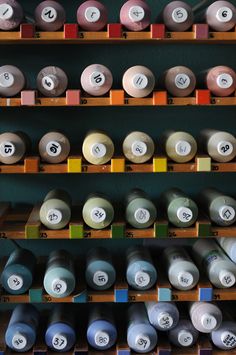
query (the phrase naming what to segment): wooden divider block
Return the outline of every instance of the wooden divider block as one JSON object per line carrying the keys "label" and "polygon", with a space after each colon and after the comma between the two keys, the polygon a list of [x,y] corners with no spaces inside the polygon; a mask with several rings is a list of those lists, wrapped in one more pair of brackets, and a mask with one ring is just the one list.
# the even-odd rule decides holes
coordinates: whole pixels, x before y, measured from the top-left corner
{"label": "wooden divider block", "polygon": [[122,25],[118,23],[114,23],[112,24],[108,24],[107,27],[108,38],[122,38]]}
{"label": "wooden divider block", "polygon": [[36,289],[33,288],[29,290],[29,299],[30,303],[42,303],[43,301],[43,294],[42,289]]}
{"label": "wooden divider block", "polygon": [[121,223],[116,222],[111,225],[111,234],[113,239],[117,239],[124,238],[125,236],[125,224],[120,222]]}
{"label": "wooden divider block", "polygon": [[168,349],[169,348],[165,349],[161,348],[160,347],[159,345],[157,354],[160,355],[171,355],[172,353],[171,349],[170,348]]}
{"label": "wooden divider block", "polygon": [[39,157],[28,157],[24,159],[24,172],[27,173],[38,173],[39,171],[39,165],[40,161]]}
{"label": "wooden divider block", "polygon": [[199,287],[198,292],[198,300],[201,301],[212,301],[213,297],[213,289],[210,287]]}
{"label": "wooden divider block", "polygon": [[26,221],[25,230],[25,238],[30,239],[38,239],[40,236],[40,228],[41,224],[39,216],[40,205],[36,205],[31,212],[27,222]]}
{"label": "wooden divider block", "polygon": [[81,224],[77,223],[70,223],[69,226],[69,235],[70,239],[82,239],[84,236],[84,228],[82,222]]}
{"label": "wooden divider block", "polygon": [[84,290],[82,291],[78,294],[73,297],[73,302],[76,303],[86,303],[88,299],[88,297],[87,290]]}
{"label": "wooden divider block", "polygon": [[110,90],[110,104],[114,106],[120,105],[124,105],[124,101],[125,97],[124,90]]}
{"label": "wooden divider block", "polygon": [[156,106],[166,106],[168,102],[167,92],[165,91],[154,91],[153,94],[153,105]]}
{"label": "wooden divider block", "polygon": [[67,39],[74,39],[78,38],[79,29],[77,24],[64,24],[64,38]]}
{"label": "wooden divider block", "polygon": [[154,158],[153,159],[153,172],[160,172],[158,173],[163,172],[167,172],[167,158],[163,157],[156,157]]}
{"label": "wooden divider block", "polygon": [[208,39],[209,37],[209,26],[206,24],[194,24],[193,26],[194,38],[197,39]]}
{"label": "wooden divider block", "polygon": [[20,38],[22,39],[33,38],[35,34],[35,28],[33,24],[32,24],[25,23],[20,25]]}
{"label": "wooden divider block", "polygon": [[211,97],[210,92],[209,90],[196,90],[195,97],[196,95],[196,105],[210,105],[211,101]]}
{"label": "wooden divider block", "polygon": [[197,172],[210,172],[211,170],[211,158],[209,157],[198,157],[197,156],[196,161]]}
{"label": "wooden divider block", "polygon": [[132,352],[128,349],[117,349],[117,350],[116,354],[119,355],[130,355],[131,353]]}
{"label": "wooden divider block", "polygon": [[80,105],[81,95],[81,91],[79,90],[67,90],[66,93],[66,105],[69,106],[78,106]]}
{"label": "wooden divider block", "polygon": [[159,221],[154,223],[154,234],[156,238],[164,238],[168,237],[168,222],[166,221]]}
{"label": "wooden divider block", "polygon": [[197,221],[196,223],[197,233],[198,237],[210,237],[212,234],[211,228],[211,224],[209,220],[208,222],[207,220],[205,221]]}
{"label": "wooden divider block", "polygon": [[163,24],[151,24],[150,28],[151,30],[151,38],[154,39],[161,39],[165,38],[165,31],[166,33],[165,25]]}
{"label": "wooden divider block", "polygon": [[74,157],[69,157],[67,161],[68,174],[69,173],[81,173],[82,171],[82,158]]}
{"label": "wooden divider block", "polygon": [[161,288],[159,286],[157,291],[158,295],[158,302],[163,301],[164,301],[168,302],[172,300],[172,292],[170,288],[164,288],[166,287]]}
{"label": "wooden divider block", "polygon": [[36,91],[30,90],[24,90],[22,91],[21,92],[21,106],[34,106],[36,102]]}
{"label": "wooden divider block", "polygon": [[115,288],[114,291],[114,298],[116,303],[127,303],[128,301],[128,289],[121,289]]}
{"label": "wooden divider block", "polygon": [[111,172],[114,173],[121,173],[125,172],[125,159],[123,158],[113,158],[115,159],[111,159]]}

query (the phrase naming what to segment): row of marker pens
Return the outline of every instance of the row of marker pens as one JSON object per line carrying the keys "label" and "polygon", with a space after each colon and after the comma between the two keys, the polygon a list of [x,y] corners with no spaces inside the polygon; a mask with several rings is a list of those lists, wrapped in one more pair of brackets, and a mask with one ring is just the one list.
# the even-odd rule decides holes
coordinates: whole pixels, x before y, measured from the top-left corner
{"label": "row of marker pens", "polygon": [[[148,302],[144,304],[134,304],[129,307],[126,312],[122,312],[126,325],[121,329],[116,321],[115,312],[109,305],[98,305],[91,307],[86,318],[87,329],[85,335],[88,343],[91,347],[101,351],[105,351],[115,345],[119,337],[126,338],[127,344],[131,349],[137,353],[147,353],[153,350],[158,344],[158,337],[167,337],[172,345],[182,348],[187,348],[193,346],[197,341],[200,333],[204,333],[208,334],[214,345],[223,350],[229,350],[236,347],[236,323],[233,317],[229,315],[229,310],[224,306],[212,303],[204,302],[191,302],[183,310],[182,307],[170,302]],[[55,305],[49,317],[45,321],[45,326],[43,334],[46,345],[53,350],[59,352],[64,352],[69,351],[75,345],[77,340],[82,337],[80,329],[80,325],[76,321],[76,315],[73,310],[61,305]],[[39,327],[39,323],[42,319],[37,309],[32,304],[17,305],[13,311],[5,333],[5,341],[7,346],[11,349],[18,352],[24,352],[28,350],[36,343],[37,333]],[[77,316],[81,319],[81,314]]]}
{"label": "row of marker pens", "polygon": [[[189,132],[169,130],[163,133],[159,142],[156,143],[151,136],[144,132],[138,131],[134,131],[128,134],[123,141],[122,150],[125,158],[130,162],[136,164],[148,163],[155,153],[160,154],[164,154],[172,161],[178,163],[186,163],[191,161],[196,155],[198,150],[202,153],[208,154],[214,161],[224,163],[231,161],[236,157],[236,140],[235,136],[228,132],[211,129],[205,129],[200,132],[197,141]],[[115,147],[111,138],[103,131],[94,130],[87,133],[82,145],[82,151],[84,159],[89,163],[95,165],[107,164],[114,157]],[[31,153],[31,142],[29,137],[23,132],[5,132],[0,135],[0,162],[4,164],[14,164],[20,162],[26,155]],[[69,140],[66,135],[61,132],[53,131],[45,134],[40,140],[38,144],[38,152],[42,160],[47,163],[54,164],[62,163],[68,158],[71,149]]]}
{"label": "row of marker pens", "polygon": [[[195,16],[193,9],[189,4],[183,1],[172,1],[167,4],[157,18],[157,23],[164,23],[169,30],[174,31],[185,31],[189,30],[195,21],[205,22],[215,31],[229,31],[236,25],[236,8],[231,2],[225,1],[216,1],[209,6],[202,14]],[[128,31],[142,31],[149,27],[151,23],[151,11],[145,0],[129,0],[124,3],[120,10],[120,22]],[[48,31],[56,31],[62,28],[66,20],[66,14],[64,8],[56,1],[42,1],[36,8],[34,14],[34,19],[31,20],[39,30]],[[101,2],[92,0],[83,2],[77,9],[77,21],[81,29],[87,31],[99,31],[104,29],[108,22],[108,10]],[[17,28],[24,20],[24,11],[20,4],[15,0],[0,0],[0,29],[7,31]]]}
{"label": "row of marker pens", "polygon": [[[230,226],[234,224],[236,220],[236,199],[213,188],[206,188],[200,192],[197,199],[198,205],[191,197],[181,190],[177,188],[170,188],[162,193],[156,204],[151,200],[146,192],[140,189],[132,189],[126,196],[123,206],[118,205],[114,206],[110,199],[105,195],[101,193],[97,193],[89,194],[81,208],[83,221],[89,227],[93,229],[103,229],[109,226],[113,222],[114,218],[118,219],[123,218],[131,227],[139,229],[144,229],[152,226],[156,220],[165,218],[174,226],[178,228],[186,228],[194,225],[198,217],[199,209],[209,218],[212,223],[221,226]],[[53,230],[58,230],[67,226],[71,219],[72,209],[72,203],[69,194],[64,190],[51,190],[44,199],[39,210],[39,219],[46,228]]]}
{"label": "row of marker pens", "polygon": [[[183,66],[175,66],[165,71],[157,81],[151,69],[141,65],[136,65],[127,69],[123,75],[122,84],[124,91],[131,97],[141,98],[146,97],[152,93],[155,88],[167,90],[169,94],[175,97],[186,97],[193,93],[196,87],[208,89],[213,95],[221,97],[230,96],[236,89],[236,73],[232,68],[222,65],[211,68],[201,73],[197,77],[190,68]],[[81,75],[80,80],[81,86],[84,92],[93,96],[102,96],[108,93],[112,87],[113,81],[113,76],[110,70],[105,66],[101,64],[92,64],[85,68]],[[63,94],[66,90],[68,86],[68,79],[67,75],[61,68],[54,66],[49,66],[42,69],[38,74],[36,80],[37,90],[46,97],[57,97]],[[5,65],[0,67],[0,96],[9,97],[15,96],[26,87],[26,77],[19,68],[11,65]]]}
{"label": "row of marker pens", "polygon": [[[236,283],[236,258],[235,256],[236,242],[233,238],[220,238],[217,243],[214,239],[206,240],[199,240],[194,243],[191,252],[182,247],[172,246],[158,252],[152,257],[148,250],[142,246],[129,248],[126,252],[126,259],[122,260],[124,265],[120,264],[119,269],[120,274],[124,273],[129,287],[138,290],[148,290],[152,288],[158,280],[160,274],[166,274],[171,285],[176,289],[186,291],[194,288],[199,281],[200,272],[204,272],[214,287],[219,288],[230,288]],[[87,286],[92,289],[101,291],[106,290],[113,286],[116,280],[116,272],[118,266],[115,267],[111,254],[106,248],[94,248],[89,251],[87,255],[86,262],[76,262],[70,253],[64,250],[54,250],[49,256],[44,274],[43,283],[45,291],[51,296],[55,298],[62,298],[70,295],[81,282],[79,274],[79,270],[84,270],[84,274]],[[31,251],[17,247],[10,255],[1,274],[1,283],[3,288],[10,294],[24,294],[30,288],[35,277],[36,258]],[[160,264],[160,259],[165,268],[165,271]]]}

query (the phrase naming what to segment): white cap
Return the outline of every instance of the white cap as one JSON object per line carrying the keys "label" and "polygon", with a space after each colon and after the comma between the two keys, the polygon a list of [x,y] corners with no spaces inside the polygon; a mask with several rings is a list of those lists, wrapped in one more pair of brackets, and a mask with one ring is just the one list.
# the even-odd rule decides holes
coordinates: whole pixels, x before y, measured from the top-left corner
{"label": "white cap", "polygon": [[3,157],[10,157],[14,155],[16,150],[16,149],[15,145],[11,142],[7,141],[0,143],[0,155]]}
{"label": "white cap", "polygon": [[135,141],[132,143],[131,150],[133,155],[138,157],[140,156],[144,156],[146,154],[147,150],[147,144],[145,142],[139,141]]}
{"label": "white cap", "polygon": [[184,140],[180,140],[176,143],[175,148],[175,150],[178,155],[181,156],[186,156],[190,154],[192,148],[189,142],[188,142]]}
{"label": "white cap", "polygon": [[192,210],[186,207],[179,207],[177,210],[177,216],[180,221],[184,223],[186,223],[192,220],[193,216]]}
{"label": "white cap", "polygon": [[105,84],[105,80],[106,80],[105,76],[102,72],[96,71],[95,71],[91,73],[89,77],[90,85],[94,87],[100,87],[104,85]]}
{"label": "white cap", "polygon": [[224,346],[228,348],[234,348],[236,345],[236,334],[231,332],[232,331],[225,331],[221,334],[220,338]]}
{"label": "white cap", "polygon": [[193,342],[193,336],[189,331],[185,330],[181,330],[178,334],[178,341],[181,346],[191,346]]}
{"label": "white cap", "polygon": [[158,319],[157,319],[159,327],[160,327],[164,329],[168,329],[172,327],[173,323],[173,319],[171,315],[167,312],[162,312],[158,315]]}
{"label": "white cap", "polygon": [[90,215],[91,220],[95,223],[99,223],[103,222],[106,218],[106,212],[103,208],[99,207],[96,207],[92,209]]}
{"label": "white cap", "polygon": [[47,211],[46,219],[49,223],[54,225],[59,224],[62,220],[62,212],[60,210],[56,209],[51,209]]}
{"label": "white cap", "polygon": [[188,13],[186,9],[182,7],[178,7],[174,9],[172,13],[172,18],[175,23],[181,23],[185,22],[188,18]]}
{"label": "white cap", "polygon": [[135,211],[134,216],[135,220],[140,224],[144,224],[148,222],[150,219],[150,213],[147,209],[143,208],[139,208]]}
{"label": "white cap", "polygon": [[93,283],[98,286],[105,286],[108,282],[108,274],[106,272],[99,270],[95,272],[93,276]]}
{"label": "white cap", "polygon": [[43,8],[41,14],[41,16],[42,20],[48,23],[50,23],[54,22],[57,18],[57,13],[56,9],[50,6],[46,6],[48,7]]}
{"label": "white cap", "polygon": [[12,339],[12,345],[14,349],[18,350],[22,350],[26,347],[27,343],[27,339],[26,336],[19,332],[15,333]]}
{"label": "white cap", "polygon": [[135,284],[140,287],[145,287],[149,285],[150,281],[150,275],[146,272],[142,271],[138,271],[137,273],[136,271],[134,282],[135,280]]}
{"label": "white cap", "polygon": [[56,157],[60,155],[62,150],[61,144],[56,141],[49,141],[46,146],[46,152],[49,156]]}
{"label": "white cap", "polygon": [[215,329],[217,325],[217,321],[214,315],[207,313],[206,313],[201,316],[201,323],[202,325],[205,329],[206,330],[210,332],[214,330]]}
{"label": "white cap", "polygon": [[225,156],[230,156],[228,155],[232,154],[234,147],[233,149],[233,144],[231,142],[227,141],[220,141],[217,145],[217,150],[220,155]]}
{"label": "white cap", "polygon": [[132,83],[134,88],[139,89],[141,90],[146,88],[148,84],[148,80],[147,76],[141,73],[138,73],[134,75],[132,79]]}
{"label": "white cap", "polygon": [[221,270],[219,274],[219,279],[222,285],[223,286],[227,288],[228,288],[234,285],[236,280],[235,281],[235,277],[234,273],[228,270]]}
{"label": "white cap", "polygon": [[57,350],[62,350],[66,348],[67,344],[67,338],[64,334],[56,333],[53,337],[52,342],[53,348]]}
{"label": "white cap", "polygon": [[181,89],[185,89],[189,87],[190,83],[190,78],[187,74],[181,73],[179,74],[177,74],[175,78],[175,84],[177,88]]}
{"label": "white cap", "polygon": [[51,285],[51,287],[54,293],[58,295],[61,295],[65,293],[67,289],[67,283],[62,279],[61,279],[57,278],[59,279],[54,279]]}
{"label": "white cap", "polygon": [[226,205],[222,206],[219,210],[219,214],[220,218],[224,221],[232,221],[235,217],[235,209],[231,206],[229,206]]}
{"label": "white cap", "polygon": [[20,276],[16,274],[12,274],[7,280],[8,287],[12,290],[17,291],[15,290],[19,290],[23,287],[24,281],[23,283],[23,278]]}
{"label": "white cap", "polygon": [[91,155],[96,158],[101,158],[105,156],[107,151],[107,150],[106,146],[102,143],[95,143],[91,146],[90,151]]}
{"label": "white cap", "polygon": [[143,8],[140,6],[131,6],[128,13],[129,19],[133,22],[139,22],[143,20],[145,16],[145,12]]}
{"label": "white cap", "polygon": [[226,23],[232,20],[233,16],[233,11],[228,7],[224,6],[220,8],[219,8],[216,14],[216,17],[218,21],[222,23]]}
{"label": "white cap", "polygon": [[5,72],[0,74],[0,85],[1,87],[6,88],[12,87],[15,81],[15,79],[12,73],[8,72]]}
{"label": "white cap", "polygon": [[58,87],[59,83],[59,81],[56,75],[51,74],[47,74],[49,75],[46,75],[42,78],[41,83],[44,89],[48,91],[51,91]]}
{"label": "white cap", "polygon": [[96,7],[94,6],[90,6],[86,8],[85,11],[84,15],[87,22],[91,23],[95,23],[95,22],[99,21],[99,20],[101,16],[100,10]]}
{"label": "white cap", "polygon": [[109,334],[108,333],[101,330],[101,331],[96,332],[94,340],[96,345],[100,347],[104,347],[108,345],[110,340]]}
{"label": "white cap", "polygon": [[218,74],[216,81],[218,86],[223,89],[227,89],[231,87],[233,84],[233,79],[231,75],[227,73],[223,73],[219,75]]}
{"label": "white cap", "polygon": [[136,336],[135,341],[135,345],[137,349],[137,350],[142,351],[146,350],[146,352],[149,348],[151,344],[151,342],[149,336],[148,336],[144,334],[140,334]]}
{"label": "white cap", "polygon": [[0,4],[0,19],[3,20],[10,20],[13,16],[14,12],[13,8],[10,4],[6,3],[2,3],[4,4]]}
{"label": "white cap", "polygon": [[179,285],[183,286],[181,287],[185,287],[187,288],[192,285],[194,280],[193,279],[193,275],[189,272],[185,271],[181,271],[178,275],[178,279]]}

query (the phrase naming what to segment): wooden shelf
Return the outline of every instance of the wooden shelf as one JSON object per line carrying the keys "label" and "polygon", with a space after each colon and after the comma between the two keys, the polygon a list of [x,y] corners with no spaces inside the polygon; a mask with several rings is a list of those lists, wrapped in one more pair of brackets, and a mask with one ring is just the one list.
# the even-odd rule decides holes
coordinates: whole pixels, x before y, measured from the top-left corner
{"label": "wooden shelf", "polygon": [[155,156],[151,162],[142,164],[133,164],[125,160],[125,157],[114,157],[109,163],[102,165],[92,165],[83,160],[82,156],[69,156],[66,162],[59,164],[50,164],[42,162],[38,156],[33,156],[27,157],[20,163],[10,165],[4,164],[0,164],[0,174],[30,174],[34,173],[39,174],[54,174],[77,173],[95,174],[100,173],[170,173],[186,173],[209,172],[223,173],[228,172],[236,172],[236,160],[228,163],[217,163],[211,160],[210,156],[204,155],[197,155],[194,160],[188,163],[175,163],[171,161],[165,156]]}

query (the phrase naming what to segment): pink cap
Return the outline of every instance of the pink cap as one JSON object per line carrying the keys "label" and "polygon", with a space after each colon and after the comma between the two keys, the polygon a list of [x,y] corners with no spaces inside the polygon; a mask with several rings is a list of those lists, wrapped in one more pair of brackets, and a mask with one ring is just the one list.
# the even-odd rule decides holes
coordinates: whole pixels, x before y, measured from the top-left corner
{"label": "pink cap", "polygon": [[93,96],[101,96],[105,94],[111,89],[113,81],[113,77],[112,74],[108,68],[103,65],[99,64],[92,64],[84,69],[81,76],[81,85],[84,91]]}
{"label": "pink cap", "polygon": [[35,16],[36,26],[40,29],[46,31],[55,31],[59,30],[64,24],[66,19],[65,9],[56,1],[50,0],[48,1],[44,1],[42,2],[36,7],[35,12]]}
{"label": "pink cap", "polygon": [[153,90],[155,86],[155,78],[153,73],[147,67],[138,65],[130,68],[124,73],[122,81],[123,87],[126,92],[132,97],[135,97],[140,98],[148,96]]}
{"label": "pink cap", "polygon": [[122,7],[120,11],[120,20],[121,24],[131,31],[141,31],[148,27],[150,25],[151,17],[151,12],[149,7],[145,1],[141,0],[128,0]]}
{"label": "pink cap", "polygon": [[0,0],[0,29],[3,30],[8,31],[16,28],[19,26],[23,19],[24,13],[23,15],[23,10],[21,6],[17,1],[13,0]]}
{"label": "pink cap", "polygon": [[221,97],[223,97],[231,95],[236,89],[236,75],[235,71],[231,68],[226,66],[217,66],[212,68],[207,72],[206,79],[206,85],[213,95]]}
{"label": "pink cap", "polygon": [[108,13],[106,8],[103,4],[98,1],[93,0],[89,0],[87,1],[86,1],[80,5],[77,11],[77,20],[79,25],[83,30],[90,31],[99,31],[103,29],[106,25],[108,21]]}

